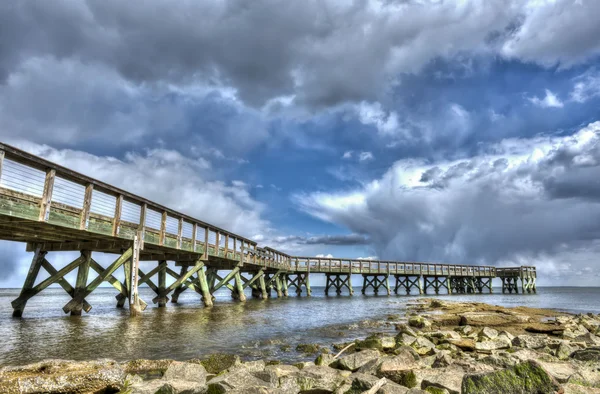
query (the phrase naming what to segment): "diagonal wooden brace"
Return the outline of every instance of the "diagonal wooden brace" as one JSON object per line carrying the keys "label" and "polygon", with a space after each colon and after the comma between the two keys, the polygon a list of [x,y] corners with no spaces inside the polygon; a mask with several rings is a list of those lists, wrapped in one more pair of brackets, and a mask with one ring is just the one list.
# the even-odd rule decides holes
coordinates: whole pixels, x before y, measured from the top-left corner
{"label": "diagonal wooden brace", "polygon": [[[205,264],[201,260],[197,260],[193,268],[186,272],[178,278],[177,278],[175,282],[165,289],[165,295],[169,294],[172,291],[178,287],[183,285],[193,275],[199,270],[203,268]],[[158,296],[153,299],[153,303],[157,303],[159,299]]]}
{"label": "diagonal wooden brace", "polygon": [[[72,298],[74,295],[74,289],[64,278],[58,279],[58,283]],[[57,274],[58,272],[45,258],[41,264],[44,269],[52,276]],[[84,298],[83,303],[83,310],[87,313],[93,308]]]}
{"label": "diagonal wooden brace", "polygon": [[[104,281],[109,283],[120,293],[115,297],[118,301],[118,307],[122,308],[127,298],[127,290],[126,286],[115,277],[111,274],[112,275],[108,275]],[[99,274],[104,273],[104,268],[98,263],[93,259],[92,259],[90,263],[90,267]],[[147,306],[147,303],[140,299],[140,304],[143,310],[145,310]]]}
{"label": "diagonal wooden brace", "polygon": [[104,281],[110,276],[122,265],[132,256],[133,249],[134,248],[130,247],[108,267],[101,273],[86,287],[85,291],[79,294],[70,301],[62,308],[65,313],[69,313],[77,304],[82,302],[82,300],[90,294]]}
{"label": "diagonal wooden brace", "polygon": [[[52,284],[57,282],[67,274],[76,268],[81,264],[83,260],[80,256],[72,262],[58,271],[55,275],[51,276],[40,283],[36,286],[22,293],[18,298],[14,300],[11,304],[14,309],[18,309],[23,308],[27,301],[28,300]],[[82,297],[80,301],[83,301],[83,297]],[[41,261],[40,264],[41,267]]]}

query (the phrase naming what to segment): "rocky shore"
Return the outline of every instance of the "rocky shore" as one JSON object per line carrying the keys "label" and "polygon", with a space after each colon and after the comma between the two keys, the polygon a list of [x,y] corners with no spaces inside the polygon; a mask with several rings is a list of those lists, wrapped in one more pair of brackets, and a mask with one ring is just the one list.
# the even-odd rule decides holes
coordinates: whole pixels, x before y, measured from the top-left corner
{"label": "rocky shore", "polygon": [[51,360],[20,367],[7,367],[0,369],[0,393],[136,393],[140,394],[193,393],[290,393],[388,394],[417,393],[489,394],[496,393],[584,393],[589,394],[600,393],[600,315],[571,315],[554,311],[520,307],[507,308],[478,303],[460,303],[427,299],[419,301],[408,308],[405,324],[397,324],[396,335],[378,334],[350,343],[334,344],[331,349],[305,344],[298,349],[305,353],[314,353],[315,361],[288,365],[263,360],[243,362],[238,356],[221,354],[185,362],[169,360],[137,360],[126,362],[99,360],[82,362]]}

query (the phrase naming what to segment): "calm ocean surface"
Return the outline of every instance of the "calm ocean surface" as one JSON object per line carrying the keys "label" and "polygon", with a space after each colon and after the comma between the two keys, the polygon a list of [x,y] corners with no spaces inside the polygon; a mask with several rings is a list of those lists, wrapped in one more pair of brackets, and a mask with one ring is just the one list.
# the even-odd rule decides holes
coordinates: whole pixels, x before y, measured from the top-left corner
{"label": "calm ocean surface", "polygon": [[[28,302],[23,319],[12,319],[10,302],[19,294],[19,289],[0,289],[0,365],[14,365],[30,363],[49,358],[57,358],[81,360],[100,358],[112,358],[118,360],[141,358],[157,359],[161,358],[190,359],[217,352],[237,353],[246,358],[280,359],[290,361],[315,358],[295,353],[294,348],[299,343],[320,343],[326,345],[364,336],[372,332],[394,331],[393,324],[400,319],[393,315],[402,313],[407,303],[416,300],[419,296],[364,296],[359,293],[354,296],[324,297],[323,288],[314,287],[312,298],[291,296],[285,299],[254,300],[249,295],[246,303],[233,302],[227,292],[217,293],[217,299],[212,310],[203,308],[198,295],[189,291],[181,295],[179,304],[168,304],[166,308],[148,307],[141,318],[130,319],[128,310],[115,308],[115,290],[111,288],[98,288],[87,300],[93,307],[91,312],[80,317],[72,317],[62,314],[61,308],[70,299],[62,289],[48,289]],[[576,313],[585,312],[600,313],[600,288],[538,288],[538,295],[502,295],[498,289],[491,295],[464,295],[442,296],[446,300],[478,301],[505,306],[523,305],[532,307],[549,308]],[[154,293],[149,288],[140,288],[141,297],[150,304]],[[372,328],[371,320],[388,320],[389,324]],[[284,348],[289,343],[291,350]]]}

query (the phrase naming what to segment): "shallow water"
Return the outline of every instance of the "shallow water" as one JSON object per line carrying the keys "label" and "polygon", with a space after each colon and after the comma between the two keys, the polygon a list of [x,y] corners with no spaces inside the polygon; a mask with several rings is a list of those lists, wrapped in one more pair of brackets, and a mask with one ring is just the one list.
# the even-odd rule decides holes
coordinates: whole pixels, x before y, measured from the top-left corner
{"label": "shallow water", "polygon": [[[215,306],[210,309],[203,308],[198,295],[189,291],[182,294],[178,304],[168,304],[166,308],[149,307],[140,318],[130,319],[128,310],[115,308],[115,290],[111,288],[98,288],[87,300],[93,307],[91,312],[80,317],[73,317],[62,314],[62,306],[70,299],[62,289],[48,289],[29,301],[22,319],[12,319],[10,301],[18,296],[19,289],[0,289],[0,365],[25,364],[49,358],[57,358],[81,360],[100,358],[123,360],[139,358],[157,358],[190,359],[217,352],[237,353],[248,359],[256,358],[279,359],[290,361],[315,358],[299,354],[293,350],[298,343],[320,343],[326,345],[364,336],[371,332],[392,332],[407,303],[416,300],[418,296],[350,296],[324,297],[323,288],[315,287],[311,298],[293,296],[282,299],[255,300],[248,296],[247,303],[234,302],[227,292],[218,292]],[[506,306],[522,305],[541,308],[549,308],[577,313],[584,312],[600,313],[600,288],[540,288],[537,295],[503,295],[495,288],[495,294],[443,296],[449,300],[471,300]],[[149,288],[140,288],[140,296],[149,303],[154,293]],[[373,325],[372,321],[381,321],[383,325]],[[285,348],[284,344],[290,345],[291,351]]]}

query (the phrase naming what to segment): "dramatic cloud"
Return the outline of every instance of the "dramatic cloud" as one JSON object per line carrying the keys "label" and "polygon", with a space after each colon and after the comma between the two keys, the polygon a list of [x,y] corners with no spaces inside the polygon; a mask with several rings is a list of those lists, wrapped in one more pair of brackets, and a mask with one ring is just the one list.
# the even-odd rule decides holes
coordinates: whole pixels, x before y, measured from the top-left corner
{"label": "dramatic cloud", "polygon": [[[555,273],[563,255],[569,254],[572,273],[592,267],[600,250],[600,185],[597,176],[600,172],[600,122],[596,122],[567,137],[541,137],[527,140],[511,139],[490,147],[473,158],[457,161],[428,164],[415,160],[399,160],[380,178],[362,188],[349,192],[321,192],[297,195],[295,200],[303,210],[320,219],[341,225],[358,234],[366,234],[373,241],[377,255],[385,259],[433,261],[476,264],[517,264],[536,261],[544,273]],[[590,278],[588,284],[598,283]]]}
{"label": "dramatic cloud", "polygon": [[[39,1],[4,2],[0,7],[0,80],[6,80],[28,58],[51,56],[60,59],[73,59],[114,70],[123,78],[135,84],[164,82],[181,86],[200,81],[205,85],[232,87],[243,102],[259,106],[274,98],[288,96],[314,107],[328,106],[347,101],[377,100],[401,73],[416,73],[426,64],[439,57],[451,57],[462,52],[493,53],[546,65],[559,64],[566,67],[585,60],[599,51],[597,17],[600,7],[595,0],[529,1],[524,0],[462,1],[385,1],[369,0],[345,3],[336,1],[311,1],[299,3],[284,1],[261,1],[177,2],[158,0],[150,2],[107,0],[59,0],[51,2]],[[383,130],[394,125],[394,116],[383,121]]]}

